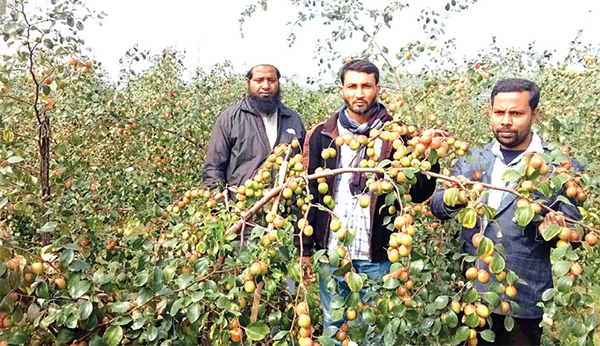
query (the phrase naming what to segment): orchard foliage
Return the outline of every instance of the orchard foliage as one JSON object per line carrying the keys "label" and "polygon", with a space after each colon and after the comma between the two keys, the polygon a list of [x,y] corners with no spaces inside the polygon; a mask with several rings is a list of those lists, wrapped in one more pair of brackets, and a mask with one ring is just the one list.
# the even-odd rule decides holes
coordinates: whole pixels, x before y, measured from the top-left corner
{"label": "orchard foliage", "polygon": [[[432,162],[441,161],[446,170],[437,179],[445,179],[456,155],[469,155],[468,148],[491,139],[486,116],[489,91],[498,78],[523,74],[537,81],[543,90],[540,117],[535,129],[547,140],[560,143],[550,155],[527,157],[523,170],[507,173],[506,179],[515,182],[520,205],[515,219],[521,226],[537,220],[550,192],[562,191],[564,200],[581,206],[583,221],[546,229],[542,236],[559,244],[552,254],[555,287],[544,294],[545,343],[590,345],[598,342],[599,258],[596,246],[600,219],[597,188],[598,165],[588,164],[589,175],[573,171],[562,148],[568,148],[583,163],[598,161],[597,101],[599,73],[595,49],[575,50],[565,62],[557,63],[550,53],[496,51],[441,71],[405,72],[401,66],[427,53],[443,59],[447,52],[432,42],[412,42],[390,58],[389,49],[376,40],[377,31],[392,24],[402,5],[372,12],[356,2],[340,7],[333,2],[301,2],[315,7],[305,18],[321,16],[331,23],[344,23],[332,41],[345,39],[358,31],[366,39],[363,56],[385,58],[383,80],[389,86],[398,79],[399,87],[389,88],[380,96],[395,120],[382,129],[360,138],[337,138],[323,155],[334,157],[345,144],[356,150],[364,146],[369,156],[359,167],[372,178],[357,208],[383,198],[390,217],[384,221],[392,234],[387,256],[393,263],[390,273],[375,282],[353,271],[346,249],[353,239],[353,231],[332,217],[331,229],[337,232],[340,247],[334,253],[316,252],[311,259],[317,270],[322,263],[340,266],[332,275],[345,277],[353,293],[346,299],[334,295],[332,316],[347,319],[341,329],[322,330],[320,306],[314,284],[302,284],[305,272],[292,241],[295,228],[308,237],[314,230],[304,219],[309,208],[334,209],[331,195],[323,206],[315,204],[306,188],[308,180],[318,180],[322,194],[329,192],[328,179],[341,172],[324,167],[309,177],[302,163],[299,142],[276,147],[260,169],[242,186],[230,186],[228,192],[202,188],[201,169],[212,126],[220,112],[246,95],[246,82],[227,62],[185,79],[181,53],[167,49],[157,56],[134,47],[124,55],[118,82],[107,81],[100,64],[86,57],[79,34],[88,19],[100,19],[105,15],[91,13],[76,1],[54,1],[45,9],[35,9],[25,2],[6,4],[2,32],[9,50],[0,66],[1,141],[0,203],[0,344],[148,345],[272,345],[331,345],[334,337],[347,345],[381,335],[385,344],[474,344],[478,337],[492,341],[488,315],[496,308],[511,315],[520,307],[512,301],[521,280],[505,265],[506,250],[481,235],[473,238],[479,256],[460,254],[458,223],[442,223],[431,216],[427,203],[414,205],[405,193],[418,174],[427,174]],[[288,80],[282,81],[284,102],[302,115],[308,127],[324,119],[342,104],[335,88],[308,90]],[[495,211],[481,202],[490,187],[470,180],[446,192],[447,204],[466,204],[457,221],[468,227],[484,215],[492,219]],[[396,153],[392,160],[383,160],[369,151],[375,140],[391,141]],[[441,34],[442,15],[425,10],[422,15],[425,33]],[[343,61],[321,49],[328,70],[337,69]],[[372,15],[376,26],[368,31],[359,24],[363,15]],[[488,292],[475,292],[474,281],[492,282]],[[151,67],[135,72],[139,61],[147,61]],[[336,292],[335,281],[326,277],[327,289]],[[296,282],[296,292],[291,294],[286,278]],[[464,7],[466,3],[451,2],[447,9]],[[504,323],[510,330],[513,318],[507,317]],[[411,137],[407,143],[399,140],[401,134]]]}

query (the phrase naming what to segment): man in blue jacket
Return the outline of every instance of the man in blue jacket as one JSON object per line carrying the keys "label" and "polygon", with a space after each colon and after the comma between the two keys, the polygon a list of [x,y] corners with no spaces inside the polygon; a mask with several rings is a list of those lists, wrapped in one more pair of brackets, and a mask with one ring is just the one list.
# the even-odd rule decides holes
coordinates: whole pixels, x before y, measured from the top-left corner
{"label": "man in blue jacket", "polygon": [[[509,333],[504,328],[504,316],[493,312],[493,329],[496,334],[495,345],[539,345],[542,332],[540,325],[543,309],[535,305],[542,300],[542,293],[553,286],[550,257],[552,244],[543,240],[538,231],[538,224],[533,222],[524,228],[519,226],[513,219],[518,199],[516,195],[497,190],[491,190],[485,202],[496,210],[495,222],[484,222],[485,231],[484,235],[495,243],[503,245],[508,253],[506,267],[514,272],[528,284],[525,285],[516,284],[518,295],[512,299],[520,305],[520,312],[511,314],[515,319],[515,328]],[[523,79],[503,79],[496,84],[491,94],[490,121],[495,140],[481,149],[472,149],[473,162],[469,163],[463,156],[456,163],[452,174],[462,179],[474,180],[475,172],[481,172],[481,181],[496,186],[515,187],[515,183],[502,182],[503,173],[509,169],[518,169],[522,164],[521,158],[527,152],[548,152],[547,146],[536,133],[531,130],[532,125],[539,113],[538,105],[540,93],[539,87],[533,82]],[[443,198],[444,190],[440,189],[432,196],[431,203],[432,214],[441,219],[455,218],[463,205],[452,207],[444,204]],[[473,234],[480,230],[479,221],[473,229],[462,229],[463,251],[475,255],[477,250],[472,241]],[[551,204],[553,209],[578,220],[580,215],[576,207],[560,202]],[[542,226],[559,222],[561,218],[555,213],[547,213]],[[481,290],[487,289],[483,284],[476,282],[476,289]],[[500,229],[501,237],[497,236]],[[445,184],[446,188],[452,184]]]}

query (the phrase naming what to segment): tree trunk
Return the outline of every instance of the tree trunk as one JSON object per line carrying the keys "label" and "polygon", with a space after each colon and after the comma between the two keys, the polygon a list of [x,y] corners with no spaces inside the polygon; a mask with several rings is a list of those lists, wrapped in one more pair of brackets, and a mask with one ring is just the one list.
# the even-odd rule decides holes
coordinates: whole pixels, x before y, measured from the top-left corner
{"label": "tree trunk", "polygon": [[[39,127],[38,141],[40,160],[40,178],[42,197],[42,203],[44,204],[50,200],[51,196],[49,178],[50,154],[50,118],[43,112],[41,116]],[[51,233],[41,233],[41,242],[42,246],[48,245],[51,241],[52,237]]]}

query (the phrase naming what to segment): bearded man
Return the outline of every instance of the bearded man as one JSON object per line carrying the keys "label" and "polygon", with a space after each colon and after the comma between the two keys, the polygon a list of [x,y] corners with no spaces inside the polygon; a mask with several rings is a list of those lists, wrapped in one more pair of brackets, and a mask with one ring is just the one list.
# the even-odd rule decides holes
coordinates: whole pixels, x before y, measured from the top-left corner
{"label": "bearded man", "polygon": [[288,143],[297,138],[302,146],[306,132],[300,116],[280,101],[280,73],[278,69],[271,65],[264,64],[255,66],[249,70],[246,76],[248,88],[248,95],[240,102],[226,109],[220,116],[213,129],[205,161],[203,177],[205,186],[212,186],[216,184],[227,185],[240,185],[250,178],[255,170],[260,167],[274,147],[282,143]]}
{"label": "bearded man", "polygon": [[[341,84],[340,90],[345,103],[341,110],[310,131],[304,145],[304,165],[312,175],[318,167],[335,168],[357,167],[365,152],[365,148],[354,152],[346,145],[340,147],[336,145],[335,138],[349,134],[355,136],[368,135],[372,129],[381,129],[385,122],[392,120],[385,107],[377,101],[380,90],[378,68],[369,61],[358,59],[349,62],[342,67],[340,74]],[[323,194],[318,191],[318,183],[314,180],[309,183],[310,191],[316,202],[326,206],[325,199],[330,196],[336,202],[332,212],[339,218],[341,225],[355,231],[354,241],[348,248],[348,257],[352,259],[352,266],[357,273],[365,273],[371,280],[378,280],[381,276],[389,273],[391,263],[388,259],[386,250],[389,246],[390,232],[383,221],[385,217],[390,217],[389,208],[382,208],[385,202],[385,196],[377,196],[365,190],[367,178],[363,173],[345,173],[326,180],[330,188],[327,194]],[[302,236],[302,261],[308,266],[312,249],[326,249],[336,251],[338,239],[330,227],[331,215],[328,211],[312,208],[308,216],[308,222],[314,229],[312,236]],[[324,318],[323,329],[333,326],[340,327],[346,318],[334,321],[331,314],[330,303],[334,292],[346,298],[350,290],[343,277],[330,275],[338,267],[330,266],[320,273],[320,295]],[[422,202],[431,196],[435,189],[436,181],[420,174],[410,190],[412,201],[417,203]],[[391,142],[377,139],[373,145],[380,162],[387,159],[393,158],[394,150]],[[371,198],[370,208],[361,208],[358,204],[358,200],[364,193]],[[326,148],[335,148],[338,155],[323,160],[321,152]],[[340,291],[335,292],[329,280],[336,280]],[[296,247],[300,248],[300,237],[295,237]],[[439,171],[439,164],[435,163],[431,171]],[[363,288],[361,298],[365,293]]]}

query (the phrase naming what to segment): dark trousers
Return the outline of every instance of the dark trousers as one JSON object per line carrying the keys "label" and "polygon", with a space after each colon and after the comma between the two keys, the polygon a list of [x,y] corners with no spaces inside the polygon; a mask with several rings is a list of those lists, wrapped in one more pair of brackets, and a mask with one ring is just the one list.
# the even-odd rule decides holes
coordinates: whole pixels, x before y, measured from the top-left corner
{"label": "dark trousers", "polygon": [[478,345],[500,345],[504,346],[523,345],[534,345],[539,346],[541,341],[542,329],[539,325],[542,319],[541,318],[535,319],[514,318],[515,324],[513,329],[510,333],[505,329],[504,324],[505,315],[491,314],[493,322],[492,330],[495,334],[495,341],[492,343],[487,342],[480,337],[478,337]]}

